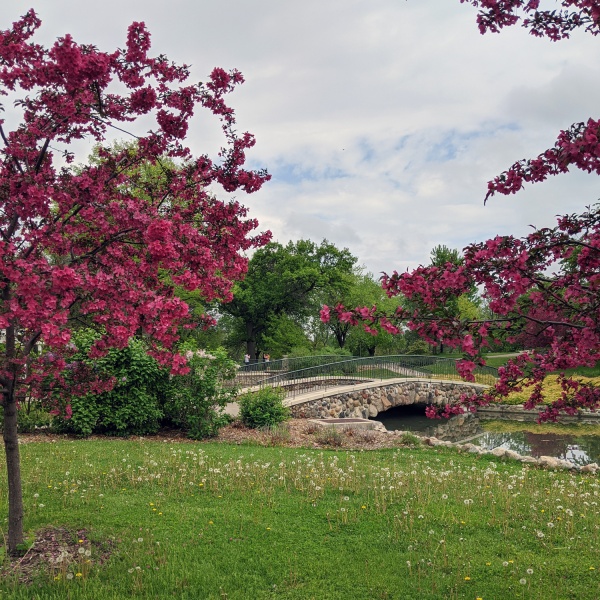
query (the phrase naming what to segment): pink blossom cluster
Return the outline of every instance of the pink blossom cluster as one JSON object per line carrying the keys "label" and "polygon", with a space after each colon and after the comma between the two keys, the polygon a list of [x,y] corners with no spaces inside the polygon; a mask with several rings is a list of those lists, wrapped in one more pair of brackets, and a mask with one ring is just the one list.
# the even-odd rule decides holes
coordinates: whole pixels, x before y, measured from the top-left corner
{"label": "pink blossom cluster", "polygon": [[[547,373],[583,366],[593,366],[600,358],[600,210],[589,210],[581,215],[571,215],[560,218],[557,227],[537,230],[525,238],[499,237],[465,248],[463,265],[447,263],[445,267],[420,267],[412,272],[383,276],[383,286],[389,296],[404,296],[411,308],[398,308],[394,315],[384,315],[374,308],[359,307],[350,310],[338,304],[333,310],[333,317],[352,324],[362,323],[368,330],[376,322],[394,325],[399,332],[402,322],[431,344],[440,343],[461,350],[466,357],[457,364],[460,376],[469,381],[474,381],[473,373],[477,365],[483,365],[482,351],[493,349],[504,341],[511,341],[529,331],[533,339],[532,347],[536,347],[534,331],[550,341],[543,352],[525,352],[499,371],[499,380],[495,390],[485,397],[486,402],[524,387],[532,387],[532,395],[526,407],[532,408],[543,401],[541,383]],[[578,383],[572,378],[564,377],[563,396],[544,411],[542,418],[555,418],[560,411],[569,413],[578,408],[597,409],[600,405],[600,390]],[[475,285],[480,290],[493,314],[489,319],[474,321],[461,320],[455,314],[446,315],[446,306],[450,297],[469,293]],[[320,318],[325,321],[332,318],[331,308],[323,307]],[[470,406],[481,400],[465,398],[465,405]]]}
{"label": "pink blossom cluster", "polygon": [[600,30],[600,3],[596,0],[563,0],[559,2],[538,0],[460,0],[461,3],[469,3],[478,8],[477,22],[481,33],[492,32],[496,33],[505,27],[513,26],[519,23],[533,35],[540,37],[546,37],[555,41],[568,38],[573,30],[583,27],[586,32],[597,35]]}
{"label": "pink blossom cluster", "polygon": [[[79,45],[67,34],[47,49],[32,40],[41,23],[33,9],[0,34],[0,96],[14,95],[21,122],[10,132],[0,118],[0,325],[5,341],[0,374],[0,383],[8,392],[4,401],[12,401],[18,387],[29,383],[33,392],[68,365],[72,326],[84,324],[104,332],[92,349],[92,356],[101,357],[110,347],[124,347],[135,333],[153,340],[153,355],[176,373],[186,372],[186,358],[172,352],[181,325],[193,326],[187,305],[174,294],[174,285],[199,292],[204,300],[230,299],[233,282],[243,277],[247,268],[246,250],[263,245],[270,239],[270,232],[255,234],[258,223],[237,200],[221,201],[206,190],[211,183],[218,183],[227,191],[257,191],[270,175],[244,169],[245,152],[255,144],[252,134],[235,132],[235,116],[224,97],[244,80],[239,72],[214,68],[207,83],[188,83],[189,68],[150,54],[150,34],[142,22],[130,25],[125,47],[106,54],[90,45]],[[184,141],[193,115],[203,107],[220,119],[225,143],[216,162],[205,156],[194,157]],[[106,143],[108,131],[132,129],[140,117],[154,121],[151,130],[137,136],[135,145],[113,148]],[[70,143],[86,138],[97,144],[97,159],[75,168],[68,166],[74,159]],[[103,391],[108,383],[81,377],[91,391]]]}
{"label": "pink blossom cluster", "polygon": [[[560,413],[573,414],[583,408],[594,410],[600,408],[600,389],[563,374],[567,369],[595,365],[600,359],[600,209],[598,205],[582,213],[560,217],[556,227],[536,230],[523,239],[501,236],[464,248],[464,263],[459,265],[448,263],[443,267],[420,267],[411,272],[383,276],[383,286],[389,296],[402,296],[408,301],[392,315],[383,314],[375,308],[322,307],[322,321],[334,319],[353,324],[361,323],[369,331],[377,321],[391,332],[390,325],[400,331],[404,324],[432,344],[442,343],[463,352],[465,358],[458,363],[458,371],[463,378],[473,382],[475,367],[485,364],[481,353],[504,341],[519,341],[527,347],[543,349],[522,353],[499,370],[499,379],[495,389],[480,397],[464,397],[459,405],[444,408],[441,413],[445,416],[487,403],[514,390],[530,389],[526,408],[533,408],[544,402],[542,382],[548,373],[557,371],[562,390],[561,398],[546,405],[540,413],[540,420],[555,420]],[[580,28],[595,36],[600,30],[600,0],[562,0],[558,10],[553,2],[544,7],[542,0],[460,0],[479,8],[478,22],[481,32],[499,32],[502,28],[520,23],[534,35],[557,40],[568,38],[573,29]],[[600,175],[600,120],[589,119],[561,132],[555,145],[532,160],[519,161],[488,184],[486,200],[495,193],[510,194],[517,192],[527,182],[535,183],[574,167]],[[474,289],[480,290],[490,312],[489,318],[476,321],[463,320],[447,309],[449,301]],[[440,411],[430,407],[429,416],[439,415]]]}

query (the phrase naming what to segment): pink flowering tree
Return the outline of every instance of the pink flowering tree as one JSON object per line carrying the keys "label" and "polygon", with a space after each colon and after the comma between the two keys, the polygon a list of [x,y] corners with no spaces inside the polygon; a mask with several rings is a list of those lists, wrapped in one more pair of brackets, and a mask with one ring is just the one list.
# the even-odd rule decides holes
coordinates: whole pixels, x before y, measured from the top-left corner
{"label": "pink flowering tree", "polygon": [[[543,350],[523,352],[500,370],[496,387],[480,397],[464,397],[460,404],[437,411],[432,406],[428,410],[429,416],[447,416],[497,400],[513,390],[528,389],[530,396],[524,407],[531,409],[544,402],[542,382],[548,373],[558,371],[562,390],[561,398],[544,405],[539,414],[540,420],[556,420],[561,413],[575,414],[582,408],[594,410],[600,408],[600,389],[564,374],[567,369],[595,365],[600,358],[600,204],[581,213],[559,217],[556,227],[536,230],[523,239],[502,236],[464,248],[464,262],[418,268],[411,272],[383,276],[383,287],[390,296],[402,295],[410,301],[410,309],[400,307],[392,314],[386,314],[375,307],[324,307],[320,316],[327,321],[333,312],[338,320],[362,325],[369,331],[376,322],[394,334],[403,323],[430,343],[443,343],[465,353],[457,368],[465,380],[473,381],[474,367],[485,363],[481,353],[503,341],[513,341],[525,333],[538,339]],[[548,10],[542,9],[540,0],[462,0],[479,8],[478,21],[481,32],[498,32],[504,27],[520,24],[534,35],[557,40],[567,38],[573,29],[582,28],[594,36],[600,31],[600,0],[563,0],[558,11],[554,2]],[[559,133],[556,144],[533,159],[519,161],[488,184],[487,199],[497,193],[510,194],[518,192],[525,183],[534,183],[575,168],[600,174],[600,121],[590,119]],[[480,289],[493,317],[476,320],[463,319],[448,309],[453,299],[474,289]]]}
{"label": "pink flowering tree", "polygon": [[[17,407],[26,395],[38,396],[43,385],[59,380],[69,356],[75,351],[71,342],[71,328],[83,324],[102,332],[90,351],[91,357],[101,357],[111,348],[124,348],[134,333],[150,341],[152,354],[174,373],[186,373],[186,359],[172,351],[179,327],[188,324],[188,306],[174,294],[174,286],[199,291],[205,300],[230,299],[232,283],[244,276],[247,262],[240,252],[267,243],[269,234],[251,235],[257,224],[237,201],[221,202],[205,190],[212,183],[220,184],[226,192],[258,190],[269,175],[244,169],[245,153],[255,143],[252,134],[236,134],[234,114],[223,98],[244,80],[239,72],[215,69],[206,84],[188,83],[189,67],[172,63],[163,56],[150,56],[150,35],[142,22],[130,25],[125,47],[106,54],[91,45],[78,44],[67,34],[47,49],[31,40],[41,22],[32,10],[6,30],[0,32],[0,94],[13,105],[0,122],[0,295],[1,362],[0,379],[9,492],[8,551],[13,556],[23,539],[23,510],[17,428]],[[220,119],[225,140],[217,161],[192,155],[185,142],[191,118],[202,107]],[[97,147],[95,161],[75,166],[74,143],[83,140]],[[135,131],[136,146],[111,147],[107,142],[109,134]],[[84,373],[87,390],[104,391],[113,382],[96,380]],[[143,164],[162,171],[162,177],[143,177]]]}

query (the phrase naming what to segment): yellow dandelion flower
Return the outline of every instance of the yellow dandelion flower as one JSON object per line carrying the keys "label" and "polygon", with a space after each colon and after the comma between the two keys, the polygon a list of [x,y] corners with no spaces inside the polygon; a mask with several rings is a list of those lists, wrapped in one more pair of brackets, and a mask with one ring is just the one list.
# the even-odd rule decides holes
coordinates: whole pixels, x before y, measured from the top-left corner
{"label": "yellow dandelion flower", "polygon": [[470,581],[471,578],[469,576],[465,576],[464,579],[466,581]]}

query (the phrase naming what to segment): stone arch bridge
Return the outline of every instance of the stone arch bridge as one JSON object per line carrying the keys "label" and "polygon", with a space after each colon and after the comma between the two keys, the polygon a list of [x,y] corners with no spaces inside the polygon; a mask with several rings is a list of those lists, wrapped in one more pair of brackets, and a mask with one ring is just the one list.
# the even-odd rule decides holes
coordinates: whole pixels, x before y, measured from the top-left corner
{"label": "stone arch bridge", "polygon": [[372,418],[393,407],[415,404],[431,404],[441,406],[454,403],[464,394],[481,394],[488,386],[480,384],[464,382],[414,378],[373,381],[313,391],[285,399],[284,404],[290,408],[294,418]]}

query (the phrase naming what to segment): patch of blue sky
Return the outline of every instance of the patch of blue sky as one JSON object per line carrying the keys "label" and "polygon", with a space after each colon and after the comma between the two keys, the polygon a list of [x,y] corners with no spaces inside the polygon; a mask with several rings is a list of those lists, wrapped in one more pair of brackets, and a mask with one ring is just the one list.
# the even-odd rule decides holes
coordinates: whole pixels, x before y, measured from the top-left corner
{"label": "patch of blue sky", "polygon": [[360,155],[361,162],[372,162],[376,158],[376,154],[375,150],[373,146],[368,139],[364,138],[360,138],[357,143],[357,147]]}
{"label": "patch of blue sky", "polygon": [[508,122],[506,123],[484,123],[478,130],[464,131],[452,130],[445,133],[439,142],[430,147],[425,158],[427,162],[447,162],[455,159],[463,148],[467,147],[469,143],[480,138],[493,137],[500,132],[507,131],[516,131],[521,128],[519,124],[514,122]]}
{"label": "patch of blue sky", "polygon": [[289,184],[297,184],[308,181],[315,181],[336,179],[340,179],[350,175],[342,169],[328,166],[317,169],[306,168],[299,164],[287,163],[281,163],[274,166],[268,170],[272,176],[273,180]]}
{"label": "patch of blue sky", "polygon": [[393,147],[393,150],[397,150],[396,151],[404,149],[407,145],[409,141],[413,136],[409,135],[404,135],[399,138],[396,142]]}

